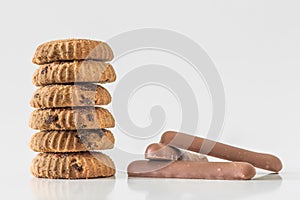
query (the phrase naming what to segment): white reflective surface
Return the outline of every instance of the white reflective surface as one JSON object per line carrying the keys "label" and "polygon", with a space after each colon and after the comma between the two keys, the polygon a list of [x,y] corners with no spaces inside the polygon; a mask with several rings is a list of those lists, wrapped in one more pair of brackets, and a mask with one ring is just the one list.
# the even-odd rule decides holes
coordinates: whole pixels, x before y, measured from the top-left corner
{"label": "white reflective surface", "polygon": [[279,199],[296,197],[300,195],[299,187],[300,183],[300,173],[284,173],[280,175],[274,174],[259,174],[253,180],[247,181],[224,181],[202,180],[174,179],[127,178],[125,174],[117,174],[116,177],[103,179],[81,180],[57,180],[39,179],[31,177],[20,177],[19,180],[15,179],[6,180],[6,184],[1,186],[2,197],[5,199],[28,199],[47,200],[54,199],[63,200],[100,199],[105,200],[127,198],[143,200],[174,199],[201,199],[199,198],[211,199]]}

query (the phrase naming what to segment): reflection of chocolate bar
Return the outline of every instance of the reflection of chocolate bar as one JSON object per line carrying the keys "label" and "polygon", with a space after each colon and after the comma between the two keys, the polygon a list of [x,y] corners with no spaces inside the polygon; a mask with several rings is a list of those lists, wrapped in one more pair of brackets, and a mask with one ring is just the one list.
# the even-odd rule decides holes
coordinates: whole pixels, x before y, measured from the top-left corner
{"label": "reflection of chocolate bar", "polygon": [[164,178],[176,178],[199,179],[207,179],[230,180],[247,180],[252,178],[255,174],[255,168],[251,164],[239,162],[205,162],[183,161],[150,161],[138,160],[140,161],[135,161],[129,164],[127,171],[129,177],[141,177]]}
{"label": "reflection of chocolate bar", "polygon": [[[182,200],[186,199],[193,200],[200,200],[202,196],[202,198],[206,200],[210,199],[215,200],[219,199],[226,200],[254,199],[261,199],[260,196],[274,194],[271,192],[276,192],[281,186],[283,181],[281,179],[280,175],[271,173],[266,175],[264,181],[227,181],[224,185],[224,181],[187,181],[184,179],[160,179],[158,188],[158,181],[152,181],[146,178],[129,178],[127,181],[129,189],[133,191],[141,193],[146,194],[145,200],[162,200],[175,199]],[[256,176],[253,180],[257,180]]]}
{"label": "reflection of chocolate bar", "polygon": [[206,162],[208,161],[206,157],[204,155],[186,151],[178,149],[178,148],[166,145],[155,143],[151,144],[146,148],[145,154],[145,158],[147,159],[156,160],[184,160]]}
{"label": "reflection of chocolate bar", "polygon": [[[251,164],[256,167],[276,172],[279,172],[282,168],[282,164],[279,158],[275,156],[269,154],[259,153],[231,146],[217,142],[190,135],[178,132],[168,131],[163,134],[161,138],[161,143],[166,144],[180,148],[200,153],[206,153],[211,156],[232,161],[247,162]],[[211,147],[209,151],[205,150],[202,145],[207,145]]]}

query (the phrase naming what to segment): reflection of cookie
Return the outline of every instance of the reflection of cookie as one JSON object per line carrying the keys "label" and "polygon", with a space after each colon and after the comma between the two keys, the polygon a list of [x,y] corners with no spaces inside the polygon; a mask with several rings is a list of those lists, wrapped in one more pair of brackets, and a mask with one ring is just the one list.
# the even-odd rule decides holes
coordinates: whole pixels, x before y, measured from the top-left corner
{"label": "reflection of cookie", "polygon": [[113,68],[110,64],[97,61],[87,60],[85,61],[59,62],[49,63],[50,64],[45,64],[39,67],[35,72],[32,80],[34,85],[39,86],[51,84],[69,83],[80,82],[84,82],[105,83],[112,82],[116,80],[116,74]]}
{"label": "reflection of cookie", "polygon": [[32,107],[37,108],[53,108],[62,107],[83,106],[106,105],[111,102],[111,96],[107,90],[101,86],[92,84],[86,84],[82,85],[51,85],[38,88],[33,95],[30,103]]}
{"label": "reflection of cookie", "polygon": [[109,149],[113,148],[114,144],[114,137],[112,133],[108,130],[102,129],[98,129],[96,130],[89,130],[67,131],[45,131],[39,132],[33,135],[30,142],[30,148],[37,152],[76,152],[94,150],[100,150]]}
{"label": "reflection of cookie", "polygon": [[98,107],[94,108],[95,107],[88,107],[86,108],[67,108],[45,109],[41,109],[33,111],[31,115],[30,122],[30,127],[34,129],[41,130],[67,130],[88,129],[97,129],[114,127],[115,123],[114,119],[110,112],[106,109]]}
{"label": "reflection of cookie", "polygon": [[[99,200],[101,199],[106,200],[110,194],[114,189],[116,181],[114,176],[105,179],[105,181],[90,179],[85,179],[73,181],[58,181],[50,179],[42,179],[32,178],[30,182],[30,187],[33,194],[36,200],[95,200]],[[81,191],[79,192],[73,192],[75,191]]]}
{"label": "reflection of cookie", "polygon": [[37,64],[41,64],[53,62],[58,61],[83,60],[88,59],[105,61],[109,61],[113,59],[113,53],[111,49],[108,44],[104,43],[105,42],[83,39],[68,39],[64,40],[59,40],[47,42],[40,45],[38,47],[32,60],[33,63]]}
{"label": "reflection of cookie", "polygon": [[85,153],[66,153],[68,154],[60,153],[40,153],[33,159],[31,167],[31,171],[34,176],[43,178],[64,179],[73,179],[92,178],[113,176],[115,173],[115,167],[113,162],[108,156],[104,154],[99,152],[95,153],[83,152]]}

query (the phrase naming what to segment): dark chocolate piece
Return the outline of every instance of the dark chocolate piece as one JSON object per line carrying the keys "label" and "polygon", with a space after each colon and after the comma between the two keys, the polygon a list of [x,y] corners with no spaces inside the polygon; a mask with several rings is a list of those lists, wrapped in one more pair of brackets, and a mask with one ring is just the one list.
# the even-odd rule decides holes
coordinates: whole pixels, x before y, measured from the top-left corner
{"label": "dark chocolate piece", "polygon": [[250,163],[236,162],[205,162],[183,161],[152,161],[141,160],[130,163],[127,169],[128,175],[130,177],[140,177],[163,178],[175,178],[198,179],[203,179],[226,180],[246,180],[250,179],[255,176],[256,172],[254,167]]}
{"label": "dark chocolate piece", "polygon": [[[206,154],[215,157],[223,159],[232,161],[247,162],[251,164],[256,167],[263,169],[268,170],[275,172],[279,172],[282,168],[282,164],[279,158],[273,155],[262,153],[255,152],[235,147],[224,144],[210,140],[195,136],[177,132],[173,131],[168,131],[162,135],[160,143],[173,146],[180,148],[185,149],[199,153]],[[206,149],[209,148],[209,150]]]}
{"label": "dark chocolate piece", "polygon": [[151,144],[146,148],[145,154],[145,158],[147,159],[156,160],[184,160],[204,162],[208,162],[208,161],[207,157],[203,155],[178,149],[178,148],[166,145],[155,143]]}

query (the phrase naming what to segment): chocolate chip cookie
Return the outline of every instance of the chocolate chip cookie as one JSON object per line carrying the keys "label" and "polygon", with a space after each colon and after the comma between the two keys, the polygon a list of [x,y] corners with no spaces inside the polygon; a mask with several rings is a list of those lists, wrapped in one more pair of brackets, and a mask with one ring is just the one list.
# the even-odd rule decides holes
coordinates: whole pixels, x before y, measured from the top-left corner
{"label": "chocolate chip cookie", "polygon": [[33,84],[37,86],[40,86],[52,84],[63,84],[84,83],[100,83],[102,84],[116,81],[116,74],[111,64],[103,62],[91,60],[86,60],[84,61],[57,62],[55,62],[41,65],[34,73],[32,80]]}
{"label": "chocolate chip cookie", "polygon": [[31,166],[31,172],[34,176],[43,178],[60,179],[82,179],[113,176],[115,173],[115,167],[113,161],[106,155],[102,153],[98,152],[92,152],[94,153],[86,152],[80,153],[41,153],[36,156],[33,160]]}
{"label": "chocolate chip cookie", "polygon": [[66,39],[64,40],[59,40],[47,42],[42,44],[38,46],[34,55],[32,62],[36,64],[42,64],[60,61],[86,60],[87,59],[105,61],[110,61],[114,58],[112,50],[109,45],[104,42],[92,40],[84,39]]}
{"label": "chocolate chip cookie", "polygon": [[95,107],[85,107],[81,108],[66,108],[44,109],[39,109],[32,112],[29,124],[31,128],[38,130],[67,130],[88,129],[95,129],[110,128],[115,126],[115,122],[113,117],[110,112],[106,109],[98,107],[94,108]]}
{"label": "chocolate chip cookie", "polygon": [[79,152],[95,150],[99,150],[112,149],[114,145],[115,140],[113,135],[111,131],[104,129],[98,129],[94,130],[88,130],[66,131],[42,131],[34,134],[32,137],[29,145],[32,150],[38,152]]}
{"label": "chocolate chip cookie", "polygon": [[68,107],[85,106],[106,105],[111,102],[111,96],[107,90],[101,86],[92,84],[85,84],[81,85],[51,85],[38,88],[34,93],[30,102],[30,105],[35,108],[51,108]]}

